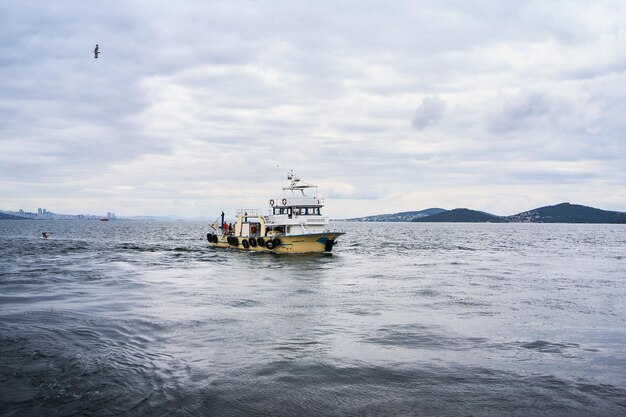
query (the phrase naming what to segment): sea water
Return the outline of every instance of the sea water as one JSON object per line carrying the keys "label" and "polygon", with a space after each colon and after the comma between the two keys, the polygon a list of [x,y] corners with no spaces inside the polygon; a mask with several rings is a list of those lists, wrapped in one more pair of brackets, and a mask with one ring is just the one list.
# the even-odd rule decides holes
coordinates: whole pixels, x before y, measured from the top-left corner
{"label": "sea water", "polygon": [[[503,415],[626,416],[626,225],[359,223],[334,223],[346,232],[330,255],[279,255],[210,248],[206,242],[207,224],[192,222],[0,221],[0,414],[8,416],[122,415],[321,416]],[[53,232],[49,239],[41,239],[41,231]]]}

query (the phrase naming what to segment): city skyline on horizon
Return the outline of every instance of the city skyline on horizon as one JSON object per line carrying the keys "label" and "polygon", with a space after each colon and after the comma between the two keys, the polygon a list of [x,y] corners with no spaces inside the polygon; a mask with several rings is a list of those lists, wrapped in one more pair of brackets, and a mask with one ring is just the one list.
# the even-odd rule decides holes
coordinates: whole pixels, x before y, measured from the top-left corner
{"label": "city skyline on horizon", "polygon": [[114,212],[106,212],[106,214],[82,213],[59,213],[42,208],[38,208],[36,212],[25,210],[22,208],[15,210],[9,210],[0,208],[0,213],[8,214],[14,216],[22,217],[28,219],[44,220],[69,219],[77,218],[78,219],[96,219],[105,218],[110,220],[118,218]]}

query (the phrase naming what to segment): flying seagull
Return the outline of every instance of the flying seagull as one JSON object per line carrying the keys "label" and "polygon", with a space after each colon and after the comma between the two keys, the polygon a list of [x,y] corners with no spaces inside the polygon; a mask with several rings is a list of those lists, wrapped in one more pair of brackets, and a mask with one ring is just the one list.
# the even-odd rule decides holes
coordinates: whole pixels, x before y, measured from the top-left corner
{"label": "flying seagull", "polygon": [[100,45],[96,44],[94,51],[93,50],[95,57],[95,59],[97,59],[100,52],[99,51],[99,46]]}

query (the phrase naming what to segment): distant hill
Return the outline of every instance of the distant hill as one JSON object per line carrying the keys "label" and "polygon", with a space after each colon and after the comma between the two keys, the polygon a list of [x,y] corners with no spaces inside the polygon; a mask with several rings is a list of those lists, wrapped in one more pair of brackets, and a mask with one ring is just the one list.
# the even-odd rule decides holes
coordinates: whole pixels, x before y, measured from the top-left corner
{"label": "distant hill", "polygon": [[546,206],[509,216],[498,216],[485,212],[461,208],[450,210],[438,208],[432,208],[419,211],[402,212],[390,214],[383,214],[349,219],[345,221],[380,222],[400,222],[404,221],[427,222],[520,222],[547,223],[626,223],[626,212],[607,211],[582,205],[563,203],[552,206]]}
{"label": "distant hill", "polygon": [[504,217],[508,222],[557,223],[626,223],[626,213],[622,212],[607,211],[591,207],[581,205],[566,203],[563,203],[552,206],[547,206],[538,208],[510,216]]}
{"label": "distant hill", "polygon": [[484,212],[472,210],[465,208],[459,208],[443,212],[425,217],[414,219],[413,222],[488,222],[499,223],[506,222],[506,220],[499,216]]}
{"label": "distant hill", "polygon": [[23,217],[17,216],[0,212],[0,220],[27,220]]}
{"label": "distant hill", "polygon": [[445,209],[439,208],[429,208],[424,210],[416,211],[402,212],[390,214],[384,214],[374,215],[362,217],[357,218],[345,219],[345,221],[365,222],[409,222],[414,220],[414,219],[428,216],[446,211]]}

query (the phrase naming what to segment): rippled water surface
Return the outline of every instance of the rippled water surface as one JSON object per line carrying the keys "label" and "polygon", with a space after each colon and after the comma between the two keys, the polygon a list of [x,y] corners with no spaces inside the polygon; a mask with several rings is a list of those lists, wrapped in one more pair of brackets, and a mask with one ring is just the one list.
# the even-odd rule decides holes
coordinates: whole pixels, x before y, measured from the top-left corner
{"label": "rippled water surface", "polygon": [[[203,223],[36,221],[0,221],[0,414],[9,416],[44,415],[223,415],[264,415],[287,416],[312,415],[493,415],[626,415],[626,225],[455,224],[363,223],[337,224],[348,233],[328,256],[254,254],[208,248],[204,237],[208,231]],[[53,233],[49,241],[39,238],[45,229]]]}

